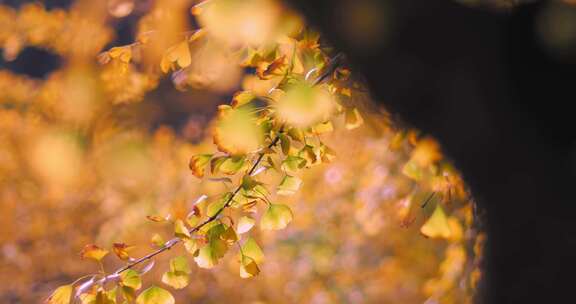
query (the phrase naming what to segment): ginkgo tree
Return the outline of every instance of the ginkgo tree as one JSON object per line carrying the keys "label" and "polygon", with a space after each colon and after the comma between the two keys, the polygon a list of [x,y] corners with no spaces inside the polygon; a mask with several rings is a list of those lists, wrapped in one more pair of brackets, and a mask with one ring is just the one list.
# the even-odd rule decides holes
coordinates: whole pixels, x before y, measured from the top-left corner
{"label": "ginkgo tree", "polygon": [[[228,104],[218,106],[212,129],[214,149],[190,156],[189,169],[196,178],[216,180],[226,185],[229,190],[216,196],[201,195],[184,214],[148,214],[147,220],[171,227],[173,237],[167,240],[156,234],[152,235],[153,250],[140,257],[132,256],[133,245],[115,243],[108,246],[89,244],[81,251],[81,258],[95,261],[97,272],[55,289],[46,302],[56,304],[78,301],[82,303],[116,303],[120,301],[142,303],[175,303],[172,293],[158,284],[145,286],[141,277],[155,266],[155,256],[169,253],[174,246],[183,246],[189,255],[172,256],[158,281],[177,290],[190,285],[191,261],[201,268],[213,268],[234,250],[238,264],[238,273],[241,278],[255,277],[261,272],[265,254],[252,234],[256,230],[279,230],[288,228],[299,212],[282,199],[297,193],[303,185],[302,171],[334,160],[337,154],[321,137],[335,130],[336,121],[349,131],[360,127],[365,120],[353,98],[366,89],[353,78],[342,55],[331,50],[321,42],[319,35],[305,27],[299,17],[269,0],[212,0],[199,2],[160,1],[140,20],[135,42],[99,52],[110,33],[93,27],[101,17],[97,10],[87,15],[78,15],[79,10],[68,13],[47,11],[37,5],[27,6],[17,13],[7,9],[0,13],[8,15],[32,16],[36,19],[49,21],[52,30],[38,34],[34,26],[8,28],[0,36],[7,54],[14,55],[26,44],[70,53],[71,60],[85,65],[51,77],[39,98],[48,109],[58,111],[60,106],[45,102],[61,95],[62,83],[78,81],[75,75],[81,72],[92,76],[84,78],[76,97],[101,87],[105,99],[115,105],[137,102],[163,78],[170,78],[177,89],[185,90],[203,87],[222,89],[227,77],[242,69],[250,72],[243,90],[235,93]],[[394,150],[408,141],[415,147],[408,162],[402,167],[402,173],[432,192],[421,207],[433,206],[434,210],[420,228],[422,235],[432,238],[458,238],[459,224],[447,214],[442,206],[450,203],[452,196],[463,197],[466,190],[452,168],[442,161],[438,146],[433,140],[419,137],[415,131],[396,131],[390,146]],[[75,39],[85,39],[90,34],[92,42],[79,49],[66,49],[66,43],[58,34]],[[108,273],[102,259],[112,252],[125,264]],[[401,209],[403,221],[407,226],[413,221],[417,208],[413,204]],[[191,31],[181,31],[186,14],[193,15],[200,27]],[[263,181],[260,176],[269,171],[275,172],[278,177],[273,183]],[[72,121],[82,121],[83,111],[78,110],[67,113]],[[73,32],[70,25],[78,22],[82,17],[83,31]],[[433,198],[441,197],[442,203],[427,203]],[[78,7],[95,5],[81,0]]]}

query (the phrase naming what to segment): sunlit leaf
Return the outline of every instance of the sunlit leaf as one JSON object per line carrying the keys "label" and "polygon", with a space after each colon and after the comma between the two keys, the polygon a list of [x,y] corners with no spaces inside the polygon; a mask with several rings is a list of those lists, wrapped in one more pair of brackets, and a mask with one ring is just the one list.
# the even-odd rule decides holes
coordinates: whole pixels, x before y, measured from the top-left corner
{"label": "sunlit leaf", "polygon": [[221,223],[216,222],[212,222],[212,226],[209,227],[206,233],[207,244],[200,248],[197,255],[194,258],[199,267],[204,268],[211,268],[215,266],[218,262],[218,260],[224,256],[228,249],[228,245],[226,241],[222,237],[226,231],[226,227]]}
{"label": "sunlit leaf", "polygon": [[167,217],[163,217],[158,215],[147,215],[146,218],[151,221],[156,222],[162,222],[167,221]]}
{"label": "sunlit leaf", "polygon": [[246,213],[257,213],[257,205],[258,201],[256,200],[252,200],[242,205],[242,211]]}
{"label": "sunlit leaf", "polygon": [[132,57],[132,50],[130,46],[125,46],[121,47],[114,47],[109,50],[108,53],[111,58],[117,58],[123,62],[125,63],[129,63]]}
{"label": "sunlit leaf", "polygon": [[302,181],[300,178],[294,176],[286,175],[282,180],[277,190],[277,194],[282,195],[291,195],[298,191],[301,185]]}
{"label": "sunlit leaf", "polygon": [[211,173],[214,174],[218,172],[220,165],[229,157],[225,156],[219,156],[211,159],[210,164]]}
{"label": "sunlit leaf", "polygon": [[320,159],[323,161],[321,162],[327,163],[332,162],[336,157],[334,150],[323,144],[319,147]]}
{"label": "sunlit leaf", "polygon": [[270,205],[262,217],[260,221],[260,227],[265,230],[276,230],[283,229],[293,220],[293,215],[291,209],[287,206],[282,204],[270,204]]}
{"label": "sunlit leaf", "polygon": [[248,91],[240,91],[242,92],[235,93],[232,100],[231,105],[233,108],[237,108],[249,103],[256,97],[252,92]]}
{"label": "sunlit leaf", "polygon": [[134,302],[136,297],[136,293],[135,289],[129,287],[123,286],[120,289],[122,298],[128,303],[132,303]]}
{"label": "sunlit leaf", "polygon": [[289,155],[291,145],[290,140],[288,136],[282,133],[280,134],[279,135],[280,141],[280,145],[283,153],[285,154],[283,155]]}
{"label": "sunlit leaf", "polygon": [[284,55],[277,58],[273,61],[269,63],[266,63],[258,66],[256,73],[260,79],[269,79],[269,76],[276,74],[280,71],[280,69],[286,65],[286,56]]}
{"label": "sunlit leaf", "polygon": [[191,270],[187,260],[186,257],[182,256],[178,256],[173,258],[170,260],[170,271],[175,272],[183,272],[188,274],[191,273]]}
{"label": "sunlit leaf", "polygon": [[211,268],[217,265],[219,259],[223,257],[226,252],[228,247],[225,241],[221,239],[217,238],[217,239],[210,240],[208,244],[199,249],[198,255],[194,259],[200,268]]}
{"label": "sunlit leaf", "polygon": [[277,111],[279,118],[292,126],[299,127],[307,127],[321,122],[326,120],[334,109],[334,102],[330,93],[324,87],[318,86],[313,86],[306,84],[299,84],[290,87],[284,95],[274,105]]}
{"label": "sunlit leaf", "polygon": [[333,125],[331,121],[326,121],[312,126],[312,131],[317,134],[322,134],[332,132],[334,129]]}
{"label": "sunlit leaf", "polygon": [[175,272],[169,271],[164,273],[161,279],[162,282],[170,286],[175,289],[181,289],[186,287],[189,283],[189,275],[185,273],[181,272]]}
{"label": "sunlit leaf", "polygon": [[137,271],[130,269],[127,270],[121,273],[120,278],[120,284],[123,286],[129,287],[130,288],[136,290],[140,289],[142,285],[142,281],[140,276]]}
{"label": "sunlit leaf", "polygon": [[124,243],[114,243],[113,246],[113,252],[122,260],[128,260],[130,257],[128,252],[134,248],[134,246],[130,246]]}
{"label": "sunlit leaf", "polygon": [[203,177],[205,173],[205,168],[208,163],[209,163],[212,156],[212,154],[197,154],[199,155],[195,155],[190,159],[189,166],[190,170],[191,170],[193,175],[199,178]]}
{"label": "sunlit leaf", "polygon": [[211,203],[207,206],[206,213],[208,217],[211,217],[217,214],[227,203],[232,195],[231,193],[227,193],[224,195],[216,201],[215,201]]}
{"label": "sunlit leaf", "polygon": [[244,157],[232,156],[234,157],[229,157],[224,160],[220,165],[218,169],[219,169],[219,171],[225,174],[232,175],[236,174],[236,173],[244,167],[245,162],[245,158]]}
{"label": "sunlit leaf", "polygon": [[252,237],[250,237],[241,247],[241,254],[245,256],[247,256],[253,259],[256,263],[261,264],[264,260],[264,254],[261,248],[260,247]]}
{"label": "sunlit leaf", "polygon": [[83,259],[85,258],[89,258],[98,261],[102,260],[108,253],[108,250],[102,249],[99,247],[93,244],[87,244],[83,249],[80,254]]}
{"label": "sunlit leaf", "polygon": [[273,169],[278,172],[280,171],[280,169],[278,165],[272,158],[272,157],[269,156],[266,158],[265,165],[268,167]]}
{"label": "sunlit leaf", "polygon": [[254,260],[254,259],[248,256],[244,255],[241,256],[240,273],[240,277],[243,278],[249,278],[257,275],[261,272],[257,264]]}
{"label": "sunlit leaf", "polygon": [[184,241],[184,246],[187,251],[191,254],[193,255],[197,254],[197,251],[199,247],[198,240],[194,239],[187,239],[185,240]]}
{"label": "sunlit leaf", "polygon": [[157,233],[154,233],[151,239],[151,243],[156,246],[158,247],[162,247],[165,243],[164,239]]}
{"label": "sunlit leaf", "polygon": [[304,142],[304,132],[298,128],[290,128],[288,131],[288,135],[294,140],[300,142]]}
{"label": "sunlit leaf", "polygon": [[311,166],[317,163],[318,162],[318,158],[315,151],[314,147],[309,145],[305,145],[298,153],[298,156],[306,160],[306,165]]}
{"label": "sunlit leaf", "polygon": [[189,275],[191,272],[188,262],[186,258],[182,256],[178,256],[170,260],[170,270],[164,274],[162,278],[162,282],[176,289],[180,289],[186,287],[189,282]]}
{"label": "sunlit leaf", "polygon": [[431,216],[420,229],[420,231],[424,236],[432,238],[448,238],[451,236],[451,232],[450,227],[445,214],[441,206],[438,204],[435,209]]}
{"label": "sunlit leaf", "polygon": [[195,9],[196,16],[200,25],[210,31],[211,35],[219,40],[231,45],[243,44],[258,45],[265,43],[270,39],[280,13],[278,6],[274,1],[266,0],[253,0],[231,1],[209,1],[199,9]]}
{"label": "sunlit leaf", "polygon": [[394,151],[399,149],[405,141],[407,135],[405,131],[399,131],[395,133],[391,140],[389,145],[391,150],[393,150]]}
{"label": "sunlit leaf", "polygon": [[116,288],[114,288],[114,289],[106,291],[106,290],[101,289],[96,292],[96,294],[89,294],[85,293],[81,295],[80,296],[80,302],[83,304],[116,304]]}
{"label": "sunlit leaf", "polygon": [[247,175],[245,175],[242,180],[242,184],[241,185],[243,190],[247,191],[251,190],[260,185],[263,185],[252,177]]}
{"label": "sunlit leaf", "polygon": [[237,233],[242,234],[247,232],[251,230],[255,223],[255,220],[252,218],[248,216],[243,216],[238,220]]}
{"label": "sunlit leaf", "polygon": [[167,50],[165,54],[162,58],[160,66],[161,66],[161,70],[165,73],[169,72],[176,64],[179,68],[184,68],[191,64],[191,56],[190,52],[188,39],[181,42]]}
{"label": "sunlit leaf", "polygon": [[174,235],[179,238],[190,238],[190,233],[188,229],[182,220],[179,219],[175,221],[174,228]]}
{"label": "sunlit leaf", "polygon": [[50,296],[46,301],[47,304],[69,304],[70,302],[73,290],[73,286],[71,285],[65,285],[58,287]]}
{"label": "sunlit leaf", "polygon": [[171,293],[166,290],[156,286],[152,286],[145,290],[137,297],[136,302],[138,304],[174,304],[175,300]]}
{"label": "sunlit leaf", "polygon": [[402,173],[407,176],[417,181],[421,180],[424,174],[422,168],[414,161],[409,161],[403,166],[402,171]]}
{"label": "sunlit leaf", "polygon": [[256,151],[262,144],[264,140],[264,134],[262,126],[257,124],[257,118],[252,109],[246,106],[239,108],[232,108],[220,106],[217,119],[217,125],[214,131],[214,142],[220,151],[234,155],[241,155]]}
{"label": "sunlit leaf", "polygon": [[304,158],[297,156],[290,155],[286,157],[286,159],[282,162],[281,166],[281,169],[286,172],[291,173],[295,173],[300,169],[304,168],[306,164],[306,160]]}
{"label": "sunlit leaf", "polygon": [[200,222],[201,216],[200,208],[196,205],[194,205],[193,208],[193,210],[188,214],[186,218],[186,222],[190,227],[194,227]]}
{"label": "sunlit leaf", "polygon": [[357,108],[350,108],[346,110],[345,115],[345,128],[349,130],[357,128],[362,125],[364,121]]}
{"label": "sunlit leaf", "polygon": [[231,244],[232,244],[238,240],[238,236],[237,236],[236,232],[232,226],[228,226],[225,231],[221,234],[221,238]]}

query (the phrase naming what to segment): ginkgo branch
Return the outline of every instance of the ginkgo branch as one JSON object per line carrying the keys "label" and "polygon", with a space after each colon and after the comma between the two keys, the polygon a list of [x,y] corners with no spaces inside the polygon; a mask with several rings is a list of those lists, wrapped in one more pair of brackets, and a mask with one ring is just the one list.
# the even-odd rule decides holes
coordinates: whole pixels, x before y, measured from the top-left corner
{"label": "ginkgo branch", "polygon": [[[182,238],[176,237],[165,242],[162,247],[144,256],[134,260],[101,279],[97,281],[93,281],[87,286],[83,286],[84,289],[87,289],[95,284],[101,285],[108,281],[118,279],[122,273],[144,262],[153,258],[162,253],[169,250],[176,245],[182,242]],[[229,197],[224,205],[214,214],[201,223],[187,231],[192,234],[198,231],[203,227],[216,220],[223,211],[230,206],[236,196],[242,188],[241,183]],[[341,63],[343,57],[343,53],[339,53],[332,58],[331,58],[321,74],[312,82],[313,85],[317,85],[321,83],[334,72]],[[246,174],[247,176],[251,176],[262,162],[264,156],[269,149],[277,145],[280,140],[280,136],[283,132],[283,127],[281,127],[278,133],[267,147],[267,148],[258,153],[258,157]]]}

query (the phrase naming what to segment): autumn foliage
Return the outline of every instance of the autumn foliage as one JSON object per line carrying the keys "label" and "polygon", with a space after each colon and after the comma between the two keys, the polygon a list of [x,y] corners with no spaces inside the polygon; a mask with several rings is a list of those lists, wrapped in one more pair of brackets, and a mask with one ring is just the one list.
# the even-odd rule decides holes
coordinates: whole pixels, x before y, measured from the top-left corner
{"label": "autumn foliage", "polygon": [[[0,288],[1,301],[36,301],[44,298],[49,303],[140,303],[208,302],[333,303],[416,303],[428,300],[444,303],[470,303],[478,278],[483,236],[476,229],[471,198],[457,171],[443,159],[439,145],[431,138],[396,124],[383,110],[371,108],[368,91],[347,66],[343,55],[334,51],[293,12],[272,0],[152,1],[111,0],[107,1],[78,1],[68,9],[47,9],[36,3],[14,8],[0,5],[0,43],[5,61],[18,60],[19,53],[26,48],[38,48],[62,57],[62,66],[43,78],[33,78],[6,70],[0,70],[0,207],[2,255],[0,275],[8,279]],[[184,126],[165,125],[154,118],[171,97],[188,106],[190,118]],[[134,39],[128,44],[114,44],[115,21],[133,15]]]}

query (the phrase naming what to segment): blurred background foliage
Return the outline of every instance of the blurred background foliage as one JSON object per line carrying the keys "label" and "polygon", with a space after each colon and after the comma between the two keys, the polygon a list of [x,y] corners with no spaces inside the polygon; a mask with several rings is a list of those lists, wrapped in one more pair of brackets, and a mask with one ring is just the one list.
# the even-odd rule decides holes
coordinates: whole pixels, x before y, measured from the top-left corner
{"label": "blurred background foliage", "polygon": [[[92,242],[104,247],[117,241],[135,245],[134,257],[150,251],[150,238],[155,232],[170,239],[170,228],[146,220],[147,214],[185,215],[193,202],[203,194],[214,197],[230,189],[226,182],[195,178],[187,168],[191,155],[214,150],[212,139],[216,106],[229,102],[233,93],[241,89],[267,91],[273,81],[237,64],[234,55],[226,51],[241,43],[262,44],[303,26],[301,18],[276,2],[264,0],[230,1],[233,9],[201,16],[202,6],[192,1],[111,0],[107,1],[78,1],[61,8],[32,3],[0,6],[0,43],[3,59],[0,74],[0,285],[0,303],[38,303],[56,287],[96,270],[94,263],[77,258],[84,245]],[[260,276],[246,280],[238,277],[238,260],[230,253],[213,271],[193,267],[190,286],[174,293],[179,302],[217,303],[230,301],[246,303],[470,303],[478,280],[483,237],[475,226],[473,204],[457,172],[443,159],[436,141],[393,124],[384,110],[370,108],[367,94],[353,94],[352,102],[363,106],[364,126],[347,131],[343,120],[334,121],[335,132],[320,136],[337,154],[335,161],[302,172],[303,188],[286,201],[296,214],[288,229],[279,232],[257,231],[253,233],[267,255]],[[173,45],[200,25],[212,29],[217,42],[199,43],[184,53]],[[111,255],[106,258],[107,271],[122,263]],[[162,274],[154,269],[146,280],[157,282]],[[263,182],[278,180],[278,174],[265,172]],[[165,265],[170,254],[156,262]],[[170,78],[163,75],[173,69]]]}

